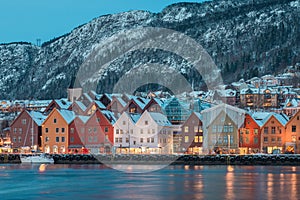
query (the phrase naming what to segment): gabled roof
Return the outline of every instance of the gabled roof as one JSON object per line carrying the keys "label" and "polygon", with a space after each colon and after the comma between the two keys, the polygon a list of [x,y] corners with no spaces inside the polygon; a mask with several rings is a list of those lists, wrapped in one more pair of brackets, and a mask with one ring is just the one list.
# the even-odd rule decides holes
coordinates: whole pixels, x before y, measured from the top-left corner
{"label": "gabled roof", "polygon": [[90,116],[86,116],[78,115],[79,116],[75,116],[80,119],[84,124],[89,120]]}
{"label": "gabled roof", "polygon": [[41,126],[44,121],[47,117],[47,116],[42,114],[41,112],[34,111],[30,111],[28,112],[27,110],[28,113],[34,121],[38,126]]}
{"label": "gabled roof", "polygon": [[[152,119],[160,126],[172,126],[171,122],[170,122],[166,116],[160,113],[150,112],[148,112]],[[145,112],[147,112],[146,110]]]}
{"label": "gabled roof", "polygon": [[198,112],[193,112],[198,118],[201,122],[203,120],[202,115]]}
{"label": "gabled roof", "polygon": [[252,117],[255,121],[260,127],[264,126],[272,117],[272,116],[280,123],[284,126],[288,123],[289,119],[285,114],[281,114],[270,112],[256,112],[251,115]]}
{"label": "gabled roof", "polygon": [[82,111],[85,111],[87,107],[80,101],[75,101],[75,102],[79,107]]}
{"label": "gabled roof", "polygon": [[104,116],[108,119],[111,124],[114,124],[116,121],[116,119],[113,112],[106,110],[102,110],[100,111],[103,115],[104,113]]}
{"label": "gabled roof", "polygon": [[59,110],[57,108],[57,110],[59,113],[64,119],[67,123],[68,124],[69,124],[74,120],[76,115],[75,114],[73,111],[71,111],[63,109]]}
{"label": "gabled roof", "polygon": [[60,109],[67,109],[71,106],[72,102],[68,101],[69,100],[65,98],[61,98],[63,99],[54,100],[57,105],[58,105]]}
{"label": "gabled roof", "polygon": [[133,122],[135,123],[140,119],[141,115],[142,114],[136,113],[130,113],[129,115]]}
{"label": "gabled roof", "polygon": [[97,100],[94,100],[95,104],[101,109],[106,109],[106,108],[102,102]]}
{"label": "gabled roof", "polygon": [[133,96],[132,97],[131,99],[143,110],[150,100],[145,98]]}

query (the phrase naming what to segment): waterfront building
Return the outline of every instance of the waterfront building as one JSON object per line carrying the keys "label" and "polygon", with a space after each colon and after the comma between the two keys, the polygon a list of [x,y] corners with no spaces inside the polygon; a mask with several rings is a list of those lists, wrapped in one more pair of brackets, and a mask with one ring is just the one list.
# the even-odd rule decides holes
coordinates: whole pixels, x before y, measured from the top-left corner
{"label": "waterfront building", "polygon": [[10,126],[11,134],[10,133],[11,140],[11,144],[12,148],[22,148],[29,151],[32,150],[38,151],[41,146],[41,141],[42,131],[41,126],[47,116],[43,115],[41,112],[35,111],[31,111],[23,110],[12,123]]}
{"label": "waterfront building", "polygon": [[116,117],[118,118],[122,113],[126,106],[126,103],[121,97],[117,97],[113,96],[112,99],[112,101],[108,104],[107,109],[113,112],[115,116]]}
{"label": "waterfront building", "polygon": [[245,111],[241,109],[231,106],[227,104],[220,104],[214,107],[201,111],[203,127],[203,150],[205,153],[220,152],[230,152],[234,153],[238,150],[239,144],[238,137],[239,139],[238,129],[241,128],[244,123]]}
{"label": "waterfront building", "polygon": [[42,150],[46,153],[67,153],[69,137],[70,126],[71,122],[75,119],[75,113],[72,111],[67,110],[63,109],[59,110],[55,108],[54,108],[45,120],[42,125]]}
{"label": "waterfront building", "polygon": [[[202,120],[202,116],[197,112],[192,112],[191,114],[186,121],[182,124],[181,128],[181,132],[180,136],[181,136],[179,147],[180,145],[180,151],[178,152],[185,152],[189,154],[201,154],[202,152],[203,137]],[[175,141],[174,143],[174,147],[176,145]]]}
{"label": "waterfront building", "polygon": [[69,109],[69,108],[72,104],[73,103],[67,100],[69,99],[61,98],[63,99],[58,99],[52,100],[50,104],[45,108],[44,112],[47,114],[49,114],[54,108],[59,109]]}
{"label": "waterfront building", "polygon": [[300,110],[298,110],[289,120],[286,125],[285,134],[285,151],[289,153],[293,153],[300,154]]}

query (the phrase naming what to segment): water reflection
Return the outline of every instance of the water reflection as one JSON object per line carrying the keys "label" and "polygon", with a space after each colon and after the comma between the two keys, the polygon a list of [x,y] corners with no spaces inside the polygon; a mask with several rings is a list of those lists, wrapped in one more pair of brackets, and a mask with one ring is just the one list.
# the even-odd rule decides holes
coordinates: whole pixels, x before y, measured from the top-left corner
{"label": "water reflection", "polygon": [[169,166],[163,169],[150,173],[130,174],[121,172],[103,165],[49,165],[43,166],[44,171],[40,174],[41,165],[0,165],[0,183],[3,187],[0,193],[5,200],[12,195],[17,199],[27,199],[31,198],[36,199],[41,194],[46,195],[45,198],[54,198],[60,196],[65,198],[104,199],[276,199],[298,199],[298,193],[297,191],[300,187],[298,179],[300,167],[280,166],[277,167],[273,166]]}

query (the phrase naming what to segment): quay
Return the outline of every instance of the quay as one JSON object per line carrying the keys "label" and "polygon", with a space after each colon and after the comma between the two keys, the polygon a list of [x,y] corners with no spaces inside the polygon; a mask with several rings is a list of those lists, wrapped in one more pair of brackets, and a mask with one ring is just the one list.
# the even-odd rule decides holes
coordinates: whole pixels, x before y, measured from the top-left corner
{"label": "quay", "polygon": [[[147,154],[114,154],[116,155],[108,154],[107,155],[101,154],[96,155],[86,154],[49,154],[49,156],[53,157],[55,164],[162,164],[185,165],[288,165],[295,166],[300,165],[300,154],[267,154],[235,155],[236,154],[228,155],[225,154],[221,155],[171,155],[153,154],[155,155]],[[20,164],[20,154],[0,154],[0,164]]]}

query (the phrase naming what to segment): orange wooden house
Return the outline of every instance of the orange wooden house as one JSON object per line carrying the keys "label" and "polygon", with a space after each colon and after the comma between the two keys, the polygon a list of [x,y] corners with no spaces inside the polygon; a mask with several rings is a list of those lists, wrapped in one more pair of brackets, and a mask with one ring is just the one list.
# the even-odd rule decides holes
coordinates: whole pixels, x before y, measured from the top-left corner
{"label": "orange wooden house", "polygon": [[74,119],[76,114],[72,111],[66,110],[59,110],[55,108],[54,108],[43,123],[42,126],[42,150],[46,153],[66,153],[68,148],[69,132],[69,128],[70,124]]}

